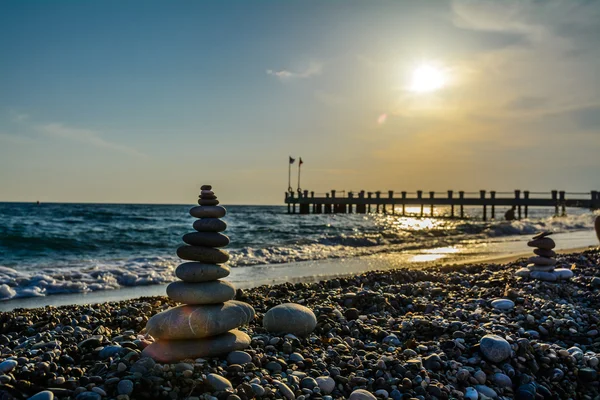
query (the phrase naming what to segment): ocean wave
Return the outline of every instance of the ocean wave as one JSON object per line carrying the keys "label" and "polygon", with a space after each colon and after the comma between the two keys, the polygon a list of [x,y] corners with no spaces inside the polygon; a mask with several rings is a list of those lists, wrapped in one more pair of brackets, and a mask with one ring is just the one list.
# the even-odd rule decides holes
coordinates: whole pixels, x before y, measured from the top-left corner
{"label": "ocean wave", "polygon": [[84,268],[46,267],[42,269],[30,272],[18,271],[12,268],[0,266],[0,300],[9,300],[14,298],[42,296],[67,293],[82,293],[100,290],[111,290],[129,286],[143,286],[170,282],[175,279],[174,270],[177,264],[175,257],[150,257],[125,260],[117,260],[110,263],[97,263],[94,267]]}

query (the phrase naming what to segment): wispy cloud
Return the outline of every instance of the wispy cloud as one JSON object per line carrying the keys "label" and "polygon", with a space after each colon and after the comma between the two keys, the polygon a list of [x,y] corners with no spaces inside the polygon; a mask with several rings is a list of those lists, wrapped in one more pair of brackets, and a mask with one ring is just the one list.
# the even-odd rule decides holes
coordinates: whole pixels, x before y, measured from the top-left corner
{"label": "wispy cloud", "polygon": [[50,124],[40,125],[36,127],[39,132],[49,136],[72,140],[88,144],[96,147],[109,149],[137,157],[147,157],[146,155],[134,148],[111,142],[108,141],[102,138],[99,133],[93,130],[69,127],[59,123],[48,123]]}
{"label": "wispy cloud", "polygon": [[9,112],[12,120],[15,122],[21,122],[25,121],[29,119],[29,115],[25,113],[21,113],[16,111],[17,110],[10,110]]}
{"label": "wispy cloud", "polygon": [[323,67],[321,63],[311,62],[305,70],[299,71],[293,71],[286,69],[277,70],[269,69],[266,70],[266,74],[274,76],[281,80],[300,79],[307,78],[321,74]]}

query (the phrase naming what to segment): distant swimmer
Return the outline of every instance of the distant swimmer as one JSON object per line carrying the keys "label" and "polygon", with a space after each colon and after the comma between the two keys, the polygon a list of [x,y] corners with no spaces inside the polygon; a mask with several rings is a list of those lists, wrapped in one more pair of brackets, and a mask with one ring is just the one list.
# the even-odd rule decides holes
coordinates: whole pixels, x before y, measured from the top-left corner
{"label": "distant swimmer", "polygon": [[515,212],[516,206],[512,206],[512,208],[508,210],[505,214],[505,218],[507,221],[511,221],[516,219],[515,216]]}
{"label": "distant swimmer", "polygon": [[40,201],[38,199],[37,204],[38,205],[40,205]]}

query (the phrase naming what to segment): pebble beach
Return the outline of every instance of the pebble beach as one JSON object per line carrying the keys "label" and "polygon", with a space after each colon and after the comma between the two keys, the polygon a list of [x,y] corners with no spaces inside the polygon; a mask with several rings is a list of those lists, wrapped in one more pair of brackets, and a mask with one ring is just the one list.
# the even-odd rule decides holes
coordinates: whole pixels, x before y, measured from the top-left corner
{"label": "pebble beach", "polygon": [[[572,270],[575,276],[568,282],[545,282],[517,276],[514,272],[528,264],[526,258],[507,264],[478,264],[430,268],[426,270],[398,269],[372,272],[313,283],[284,284],[237,291],[236,299],[253,305],[257,317],[242,329],[252,338],[250,348],[221,357],[183,360],[174,364],[160,364],[140,354],[154,339],[144,332],[147,320],[155,314],[177,304],[160,296],[91,305],[77,305],[16,310],[0,314],[0,399],[107,399],[244,399],[259,398],[308,399],[513,399],[592,399],[600,397],[598,375],[600,346],[599,249],[592,249],[577,253],[557,255],[557,264]],[[268,333],[261,323],[266,310],[288,301],[312,308],[317,318],[317,328],[307,337]]]}

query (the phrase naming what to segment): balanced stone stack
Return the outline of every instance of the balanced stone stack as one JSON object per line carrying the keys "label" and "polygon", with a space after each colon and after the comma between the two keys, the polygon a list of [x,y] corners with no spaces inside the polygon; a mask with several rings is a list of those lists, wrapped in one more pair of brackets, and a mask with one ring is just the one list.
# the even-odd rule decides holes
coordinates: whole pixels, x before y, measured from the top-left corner
{"label": "balanced stone stack", "polygon": [[199,206],[191,208],[190,214],[198,219],[192,224],[196,232],[184,234],[183,241],[187,244],[178,248],[177,253],[180,258],[191,261],[179,265],[176,270],[176,276],[181,280],[169,284],[167,288],[167,297],[184,304],[154,315],[146,325],[147,332],[157,340],[144,349],[143,354],[162,362],[172,362],[184,359],[214,356],[245,348],[250,345],[250,337],[236,328],[249,323],[255,317],[254,309],[248,304],[234,300],[235,288],[231,283],[221,280],[230,274],[230,270],[225,264],[229,259],[229,254],[220,248],[229,244],[229,238],[222,233],[226,228],[226,223],[220,219],[226,214],[226,209],[221,207],[210,185],[202,185]]}
{"label": "balanced stone stack", "polygon": [[535,255],[528,259],[529,263],[527,267],[517,271],[517,275],[522,276],[529,276],[535,279],[552,282],[564,279],[568,279],[572,277],[573,273],[570,269],[562,268],[556,268],[557,261],[556,254],[553,250],[556,245],[553,239],[549,237],[553,233],[546,231],[533,236],[531,241],[527,243],[529,247],[533,247]]}

